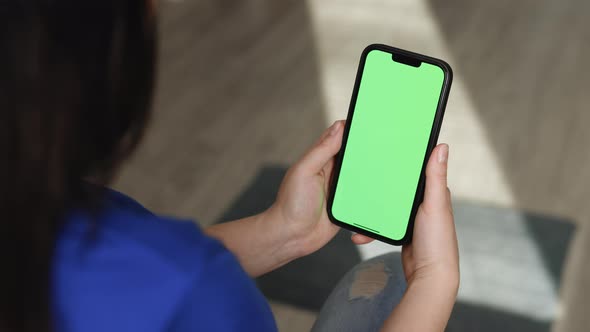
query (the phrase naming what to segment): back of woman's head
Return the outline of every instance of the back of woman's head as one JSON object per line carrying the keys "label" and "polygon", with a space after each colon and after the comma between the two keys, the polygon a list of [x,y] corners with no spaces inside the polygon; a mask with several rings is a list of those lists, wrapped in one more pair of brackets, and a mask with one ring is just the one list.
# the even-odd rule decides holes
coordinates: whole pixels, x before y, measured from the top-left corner
{"label": "back of woman's head", "polygon": [[146,123],[151,100],[154,66],[154,22],[148,0],[111,0],[91,1],[69,0],[14,0],[0,3],[0,187],[0,256],[3,266],[0,276],[0,331],[49,331],[52,325],[50,302],[50,275],[53,250],[64,213],[75,204],[88,204],[90,197],[81,184],[85,177],[104,183],[111,179],[121,161],[132,152],[140,138]]}

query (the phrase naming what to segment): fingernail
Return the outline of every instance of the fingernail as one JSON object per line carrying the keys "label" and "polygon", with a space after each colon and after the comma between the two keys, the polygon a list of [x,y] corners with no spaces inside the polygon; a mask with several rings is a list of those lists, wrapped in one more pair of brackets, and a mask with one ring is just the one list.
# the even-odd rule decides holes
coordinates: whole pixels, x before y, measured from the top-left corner
{"label": "fingernail", "polygon": [[329,136],[332,136],[339,132],[340,126],[340,121],[336,121],[331,127],[329,134]]}
{"label": "fingernail", "polygon": [[446,163],[448,159],[449,150],[449,146],[446,144],[442,144],[438,152],[438,162],[441,163]]}

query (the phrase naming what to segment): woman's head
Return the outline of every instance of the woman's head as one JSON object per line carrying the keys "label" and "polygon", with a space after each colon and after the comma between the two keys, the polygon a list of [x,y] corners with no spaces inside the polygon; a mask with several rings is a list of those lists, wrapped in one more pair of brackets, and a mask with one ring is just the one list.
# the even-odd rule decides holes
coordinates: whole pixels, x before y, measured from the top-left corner
{"label": "woman's head", "polygon": [[81,187],[81,179],[90,177],[104,184],[110,180],[120,164],[134,149],[142,136],[149,115],[154,77],[155,49],[155,24],[149,1],[143,0],[113,0],[91,1],[69,0],[6,1],[0,5],[0,152],[2,156],[0,167],[0,254],[4,264],[0,279],[0,331],[41,331],[49,329],[49,276],[51,255],[62,214],[73,204],[87,203]]}

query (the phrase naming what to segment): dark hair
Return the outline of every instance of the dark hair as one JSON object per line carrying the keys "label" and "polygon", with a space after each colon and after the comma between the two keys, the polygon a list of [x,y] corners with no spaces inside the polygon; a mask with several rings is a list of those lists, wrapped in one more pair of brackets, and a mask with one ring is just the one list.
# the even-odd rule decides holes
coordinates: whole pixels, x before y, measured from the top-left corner
{"label": "dark hair", "polygon": [[0,275],[0,331],[51,331],[53,326],[51,308],[51,265],[55,243],[65,212],[76,204],[88,204],[90,197],[83,189],[83,179],[90,178],[103,185],[110,181],[119,165],[134,149],[140,140],[148,119],[154,80],[155,46],[155,22],[149,0],[111,0],[91,1],[69,0],[16,0],[0,2],[0,155],[0,259],[3,265]]}

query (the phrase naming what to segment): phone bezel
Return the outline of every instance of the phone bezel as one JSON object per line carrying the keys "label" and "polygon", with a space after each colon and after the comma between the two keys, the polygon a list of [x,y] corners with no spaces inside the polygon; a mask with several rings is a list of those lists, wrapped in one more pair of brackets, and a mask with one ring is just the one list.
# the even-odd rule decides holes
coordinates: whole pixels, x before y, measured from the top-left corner
{"label": "phone bezel", "polygon": [[[414,221],[419,207],[423,200],[425,179],[425,170],[427,162],[437,142],[451,86],[453,74],[450,65],[444,61],[436,58],[381,44],[371,44],[364,49],[361,56],[355,80],[354,86],[344,130],[342,144],[341,148],[335,158],[334,167],[330,181],[327,205],[327,213],[331,222],[341,227],[393,245],[403,245],[411,242],[413,233]],[[444,78],[435,116],[431,130],[414,199],[410,216],[404,236],[400,239],[392,239],[365,229],[348,224],[336,219],[332,213],[332,207],[347,141],[357,99],[361,80],[365,65],[368,53],[374,50],[384,51],[393,55],[397,54],[406,57],[437,66],[443,70]]]}

